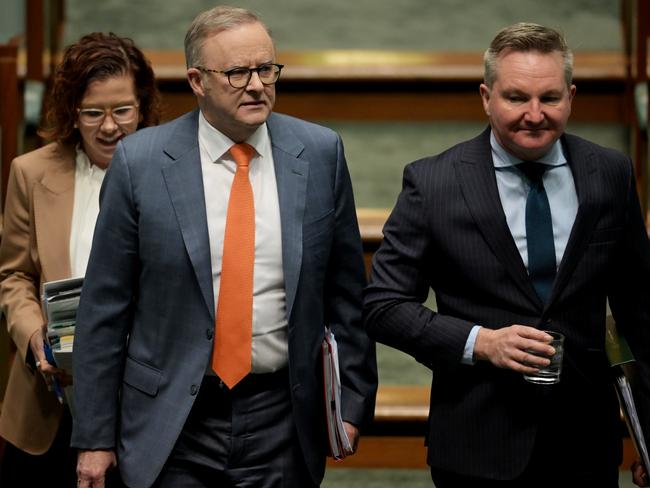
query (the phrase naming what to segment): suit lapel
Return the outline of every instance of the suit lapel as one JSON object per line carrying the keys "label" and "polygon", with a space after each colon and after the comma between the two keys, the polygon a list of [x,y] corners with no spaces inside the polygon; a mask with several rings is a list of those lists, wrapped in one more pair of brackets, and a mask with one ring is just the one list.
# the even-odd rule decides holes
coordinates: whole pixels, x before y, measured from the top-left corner
{"label": "suit lapel", "polygon": [[490,130],[486,129],[482,134],[465,144],[460,160],[455,162],[455,168],[459,184],[464,198],[475,222],[491,250],[501,262],[519,288],[541,309],[542,303],[536,293],[530,281],[526,270],[507,223],[498,192],[489,139]]}
{"label": "suit lapel", "polygon": [[34,186],[34,214],[36,241],[40,243],[39,252],[42,276],[45,281],[50,281],[69,277],[71,273],[70,254],[69,249],[74,197],[75,160],[73,151],[63,151],[58,158],[52,158],[51,167]]}
{"label": "suit lapel", "polygon": [[[488,130],[465,146],[460,161],[456,163],[456,170],[463,195],[478,227],[494,253],[504,264],[513,279],[527,296],[541,309],[543,305],[533,288],[507,224],[499,196],[492,161]],[[598,205],[596,200],[597,170],[596,156],[584,148],[579,147],[579,141],[567,135],[562,140],[574,178],[579,205],[575,221],[551,293],[549,304],[553,303],[566,285],[588,243],[589,237],[598,217]]]}
{"label": "suit lapel", "polygon": [[209,241],[201,165],[198,141],[198,111],[194,111],[178,121],[178,126],[164,151],[168,161],[163,164],[162,172],[181,232],[187,253],[191,262],[205,302],[213,318],[215,314],[215,305],[213,295],[212,274]]}
{"label": "suit lapel", "polygon": [[563,144],[573,176],[578,199],[578,209],[575,221],[571,231],[565,252],[560,264],[554,286],[551,293],[550,302],[554,301],[566,285],[586,247],[599,214],[598,203],[595,197],[598,180],[596,176],[598,169],[597,156],[589,151],[586,147],[580,147],[580,142],[571,136],[564,136],[562,140]]}
{"label": "suit lapel", "polygon": [[304,149],[303,145],[288,127],[272,114],[267,122],[271,140],[278,192],[281,221],[282,253],[286,297],[287,317],[291,317],[292,309],[296,295],[302,259],[303,247],[302,224],[306,201],[306,193],[309,170],[309,162],[298,158]]}

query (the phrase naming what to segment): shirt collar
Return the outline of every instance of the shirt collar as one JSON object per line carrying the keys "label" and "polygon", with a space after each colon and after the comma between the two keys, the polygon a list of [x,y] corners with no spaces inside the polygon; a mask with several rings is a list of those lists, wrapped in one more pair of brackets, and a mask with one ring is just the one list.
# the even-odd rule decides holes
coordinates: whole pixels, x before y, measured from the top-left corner
{"label": "shirt collar", "polygon": [[[514,166],[523,162],[523,160],[512,155],[497,141],[493,131],[490,132],[490,143],[492,151],[494,168],[502,168]],[[560,166],[566,164],[567,160],[562,149],[562,145],[559,140],[556,140],[549,151],[543,156],[535,161],[553,166]]]}
{"label": "shirt collar", "polygon": [[76,153],[75,162],[75,167],[76,171],[83,175],[93,175],[98,174],[102,175],[107,170],[96,165],[91,164],[88,156],[82,148],[79,143],[75,148]]}
{"label": "shirt collar", "polygon": [[[230,159],[228,154],[229,150],[235,143],[231,139],[211,125],[204,116],[199,110],[198,133],[199,142],[206,152],[212,163],[225,158]],[[263,155],[270,144],[270,140],[266,123],[262,123],[256,130],[245,142],[251,145],[256,151],[258,155]]]}

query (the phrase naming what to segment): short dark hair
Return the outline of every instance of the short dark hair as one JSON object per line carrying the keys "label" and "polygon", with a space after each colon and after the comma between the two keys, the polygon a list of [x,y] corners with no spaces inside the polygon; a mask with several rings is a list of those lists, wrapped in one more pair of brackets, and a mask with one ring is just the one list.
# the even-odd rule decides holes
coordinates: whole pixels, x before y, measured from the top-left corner
{"label": "short dark hair", "polygon": [[77,110],[90,83],[97,80],[105,80],[113,76],[132,75],[138,100],[141,119],[137,128],[158,124],[160,114],[160,95],[157,88],[153,71],[149,61],[131,39],[119,37],[113,33],[94,32],[84,36],[78,41],[65,49],[62,59],[55,72],[51,89],[45,101],[44,119],[39,130],[39,135],[50,141],[56,141],[66,146],[74,146],[81,141],[80,131],[75,127],[78,116]]}
{"label": "short dark hair", "polygon": [[496,67],[499,56],[505,51],[525,52],[536,51],[543,53],[560,52],[564,61],[564,72],[566,84],[570,86],[572,82],[573,60],[573,55],[567,44],[563,35],[557,30],[532,23],[521,22],[507,27],[499,31],[484,54],[484,83],[491,88],[497,76]]}

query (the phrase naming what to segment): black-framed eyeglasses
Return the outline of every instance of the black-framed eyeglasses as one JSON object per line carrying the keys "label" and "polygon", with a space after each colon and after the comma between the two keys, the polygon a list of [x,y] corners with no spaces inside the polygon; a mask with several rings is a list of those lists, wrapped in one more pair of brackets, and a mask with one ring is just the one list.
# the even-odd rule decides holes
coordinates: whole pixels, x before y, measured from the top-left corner
{"label": "black-framed eyeglasses", "polygon": [[285,66],[281,64],[267,63],[254,68],[239,67],[224,71],[211,69],[200,66],[194,67],[203,72],[208,72],[226,75],[230,85],[234,88],[245,88],[249,83],[253,72],[257,73],[260,80],[264,85],[271,85],[277,82],[280,76],[281,70]]}

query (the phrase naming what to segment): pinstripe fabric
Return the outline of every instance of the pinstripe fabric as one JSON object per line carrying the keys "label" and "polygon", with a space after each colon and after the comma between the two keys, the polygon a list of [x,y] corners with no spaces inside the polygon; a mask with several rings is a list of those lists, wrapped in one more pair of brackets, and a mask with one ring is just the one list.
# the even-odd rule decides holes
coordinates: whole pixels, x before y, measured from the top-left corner
{"label": "pinstripe fabric", "polygon": [[[537,297],[508,228],[500,202],[491,157],[488,129],[476,138],[456,146],[439,155],[414,162],[405,168],[402,192],[384,230],[384,241],[375,255],[370,285],[366,290],[364,303],[366,328],[376,340],[405,351],[432,369],[432,384],[428,462],[435,468],[482,478],[513,479],[527,466],[537,437],[552,431],[558,435],[558,450],[547,454],[555,461],[566,460],[568,470],[580,463],[610,465],[620,458],[617,403],[609,380],[604,345],[605,302],[608,295],[619,326],[632,339],[634,352],[646,372],[650,345],[650,250],[640,214],[630,162],[625,156],[567,134],[562,140],[574,176],[579,200],[578,214],[546,307]],[[459,362],[469,332],[474,323],[494,329],[517,323],[560,331],[567,337],[562,382],[550,388],[525,383],[520,374],[481,362],[469,367]],[[430,286],[436,293],[438,314],[422,306]],[[641,289],[633,288],[625,274],[637,276],[642,282]],[[541,424],[543,418],[554,418],[553,430]]]}

